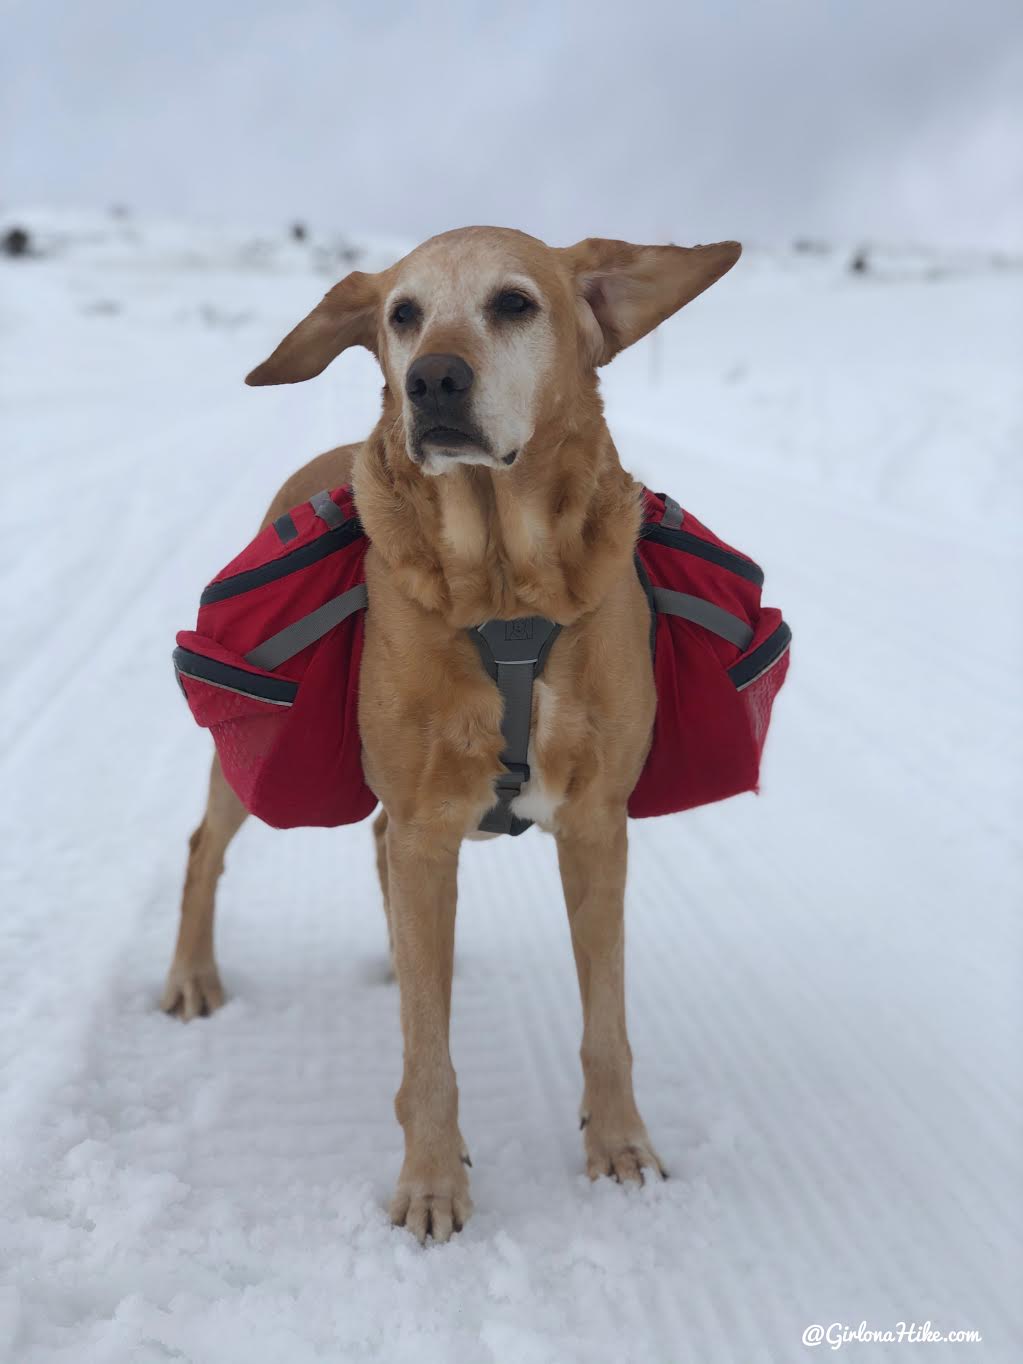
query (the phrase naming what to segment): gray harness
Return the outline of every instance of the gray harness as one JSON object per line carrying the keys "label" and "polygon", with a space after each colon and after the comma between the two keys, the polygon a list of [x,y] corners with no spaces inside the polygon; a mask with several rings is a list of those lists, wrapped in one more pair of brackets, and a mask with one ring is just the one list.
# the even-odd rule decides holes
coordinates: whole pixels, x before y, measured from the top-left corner
{"label": "gray harness", "polygon": [[529,617],[511,620],[492,620],[468,632],[478,649],[483,666],[497,685],[503,701],[502,733],[505,745],[500,757],[504,769],[495,782],[496,801],[483,817],[478,827],[480,831],[518,835],[530,828],[533,821],[520,818],[512,812],[512,803],[530,778],[528,759],[534,681],[540,676],[551,648],[561,629],[560,625],[541,617]]}

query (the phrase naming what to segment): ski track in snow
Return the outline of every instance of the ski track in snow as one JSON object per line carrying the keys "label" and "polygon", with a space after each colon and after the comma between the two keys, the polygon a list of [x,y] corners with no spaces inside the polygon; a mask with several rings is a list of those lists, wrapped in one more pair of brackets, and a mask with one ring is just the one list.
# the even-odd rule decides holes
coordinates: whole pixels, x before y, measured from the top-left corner
{"label": "ski track in snow", "polygon": [[[1020,1265],[1020,738],[1018,572],[1023,273],[976,264],[934,280],[899,263],[869,279],[849,279],[835,262],[750,253],[735,274],[607,372],[607,412],[625,463],[766,565],[766,600],[781,603],[796,633],[791,677],[777,705],[760,796],[631,827],[628,927],[629,1015],[640,1107],[672,1178],[637,1191],[585,1180],[578,1127],[580,1014],[553,842],[539,833],[464,849],[452,1034],[477,1214],[451,1245],[422,1250],[384,1214],[402,1148],[391,1100],[400,1076],[400,1035],[368,827],[277,834],[250,821],[234,843],[221,889],[217,947],[230,1002],[214,1018],[183,1026],[155,1009],[176,926],[186,836],[200,813],[209,752],[174,688],[168,657],[175,630],[191,624],[200,587],[248,538],[277,484],[311,454],[370,428],[380,381],[367,356],[345,356],[319,384],[251,394],[239,380],[326,287],[295,246],[243,259],[237,241],[156,224],[144,233],[66,217],[39,220],[64,245],[52,259],[2,265],[3,571],[8,664],[3,673],[3,917],[0,921],[0,1057],[4,1104],[0,1222],[0,1360],[14,1364],[263,1364],[379,1360],[392,1364],[775,1364],[803,1358],[802,1329],[814,1322],[981,1330],[984,1343],[935,1345],[935,1359],[1017,1361],[1023,1344],[1013,1285]],[[898,1345],[848,1343],[858,1361],[901,1358]]]}

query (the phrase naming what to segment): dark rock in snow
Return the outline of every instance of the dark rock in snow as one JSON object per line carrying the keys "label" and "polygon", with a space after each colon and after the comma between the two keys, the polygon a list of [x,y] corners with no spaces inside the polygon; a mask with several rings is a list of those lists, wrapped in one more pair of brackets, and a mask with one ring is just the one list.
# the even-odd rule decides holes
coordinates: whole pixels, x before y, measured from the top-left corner
{"label": "dark rock in snow", "polygon": [[4,254],[13,257],[18,257],[32,254],[32,245],[30,235],[26,229],[17,226],[9,229],[2,238],[2,249]]}

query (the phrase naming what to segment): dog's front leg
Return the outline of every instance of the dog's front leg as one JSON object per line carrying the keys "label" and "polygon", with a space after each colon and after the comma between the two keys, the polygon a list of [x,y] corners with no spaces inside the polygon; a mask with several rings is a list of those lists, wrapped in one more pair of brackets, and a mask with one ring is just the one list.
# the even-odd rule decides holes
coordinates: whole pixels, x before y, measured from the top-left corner
{"label": "dog's front leg", "polygon": [[632,1055],[626,1027],[624,983],[624,896],[627,856],[626,818],[623,811],[620,818],[593,821],[588,815],[560,830],[557,836],[558,855],[582,999],[583,1035],[581,1050],[584,1088],[581,1116],[589,1176],[595,1179],[602,1174],[642,1183],[644,1167],[665,1176],[635,1102],[632,1080]]}
{"label": "dog's front leg", "polygon": [[466,1166],[468,1159],[458,1126],[458,1090],[448,1047],[456,904],[458,841],[448,846],[391,819],[386,830],[390,914],[395,966],[400,988],[404,1057],[403,1077],[394,1107],[405,1134],[405,1159],[391,1208],[392,1221],[409,1229],[423,1243],[431,1233],[435,1241],[445,1241],[466,1222],[472,1210]]}

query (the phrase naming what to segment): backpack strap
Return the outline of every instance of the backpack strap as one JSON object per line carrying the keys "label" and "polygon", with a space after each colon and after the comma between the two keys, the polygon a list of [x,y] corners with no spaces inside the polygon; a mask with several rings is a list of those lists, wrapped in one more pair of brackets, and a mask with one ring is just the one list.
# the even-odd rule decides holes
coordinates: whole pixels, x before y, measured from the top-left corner
{"label": "backpack strap", "polygon": [[342,510],[333,499],[329,490],[323,490],[313,496],[310,500],[310,505],[314,513],[332,529],[337,528],[345,524],[347,518]]}
{"label": "backpack strap", "polygon": [[299,533],[291,513],[287,512],[275,519],[272,524],[282,544],[297,538]]}
{"label": "backpack strap", "polygon": [[368,607],[368,595],[365,583],[361,583],[328,601],[315,610],[300,618],[265,640],[245,655],[247,662],[266,671],[272,671],[322,637],[332,629],[357,611]]}
{"label": "backpack strap", "polygon": [[505,769],[497,778],[495,803],[483,817],[478,827],[482,832],[520,834],[531,826],[532,821],[521,819],[512,812],[511,805],[529,779],[528,752],[531,726],[533,683],[542,672],[548,653],[561,629],[560,625],[541,617],[529,617],[513,620],[492,620],[468,632],[478,650],[484,667],[497,684],[503,700],[502,733],[505,743],[500,759]]}
{"label": "backpack strap", "polygon": [[718,635],[743,650],[747,648],[754,636],[754,631],[746,621],[707,599],[655,585],[652,589],[653,608],[658,612],[683,618],[699,625]]}
{"label": "backpack strap", "polygon": [[676,530],[681,528],[684,517],[684,512],[678,502],[667,494],[659,494],[664,504],[664,511],[660,524],[663,528]]}

